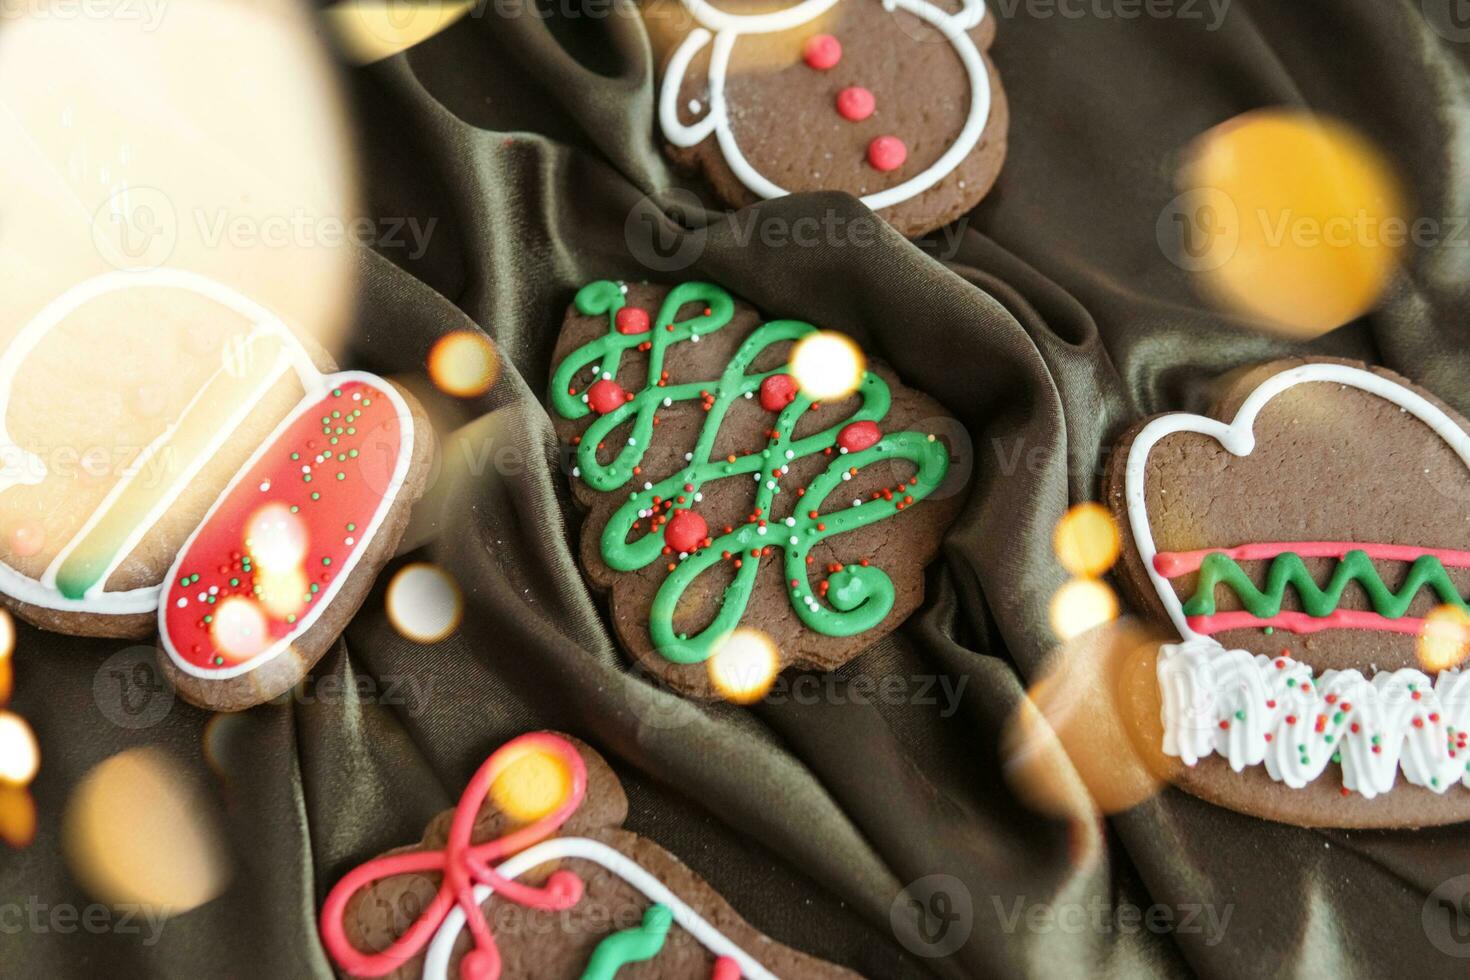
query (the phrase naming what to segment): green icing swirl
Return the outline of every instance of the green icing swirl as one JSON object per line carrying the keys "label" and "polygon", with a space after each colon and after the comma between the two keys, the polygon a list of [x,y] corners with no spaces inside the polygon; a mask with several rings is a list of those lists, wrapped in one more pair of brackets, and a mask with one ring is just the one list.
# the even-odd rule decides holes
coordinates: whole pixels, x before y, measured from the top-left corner
{"label": "green icing swirl", "polygon": [[[897,459],[913,462],[917,472],[907,482],[906,496],[915,503],[934,492],[948,472],[949,451],[932,434],[884,433],[877,443],[861,451],[834,455],[827,468],[811,482],[789,520],[741,524],[680,561],[657,592],[650,611],[650,632],[656,648],[669,661],[684,664],[703,662],[742,619],[754,589],[762,558],[748,553],[768,546],[784,553],[783,573],[792,606],[805,626],[825,635],[849,636],[877,626],[891,610],[895,596],[892,580],[879,568],[853,564],[830,576],[826,606],[817,602],[809,583],[806,558],[811,548],[827,538],[889,518],[898,512],[900,500],[879,498],[822,514],[822,506],[850,471]],[[686,467],[655,484],[635,489],[607,522],[599,545],[609,566],[620,571],[640,570],[662,556],[663,534],[649,532],[629,542],[634,523],[653,506],[653,499],[671,500],[682,494],[690,507],[706,481],[740,476],[758,481],[754,505],[765,516],[782,487],[769,471],[835,446],[840,429],[855,421],[881,421],[892,403],[888,386],[877,374],[866,372],[858,389],[861,405],[850,417],[797,440],[792,432],[813,401],[802,392],[780,413],[763,450],[731,460],[710,458],[725,416],[736,400],[757,392],[766,377],[789,372],[787,365],[762,373],[747,373],[749,367],[770,344],[799,340],[817,328],[798,320],[777,320],[763,324],[745,340],[718,379],[647,386],[626,403],[594,421],[584,434],[575,456],[581,478],[598,491],[612,491],[627,485],[651,441],[658,408],[708,396],[713,400]],[[734,300],[720,287],[698,282],[678,285],[668,295],[646,333],[623,335],[612,325],[625,300],[617,283],[602,281],[579,290],[574,306],[585,315],[607,314],[610,332],[572,352],[553,374],[552,405],[564,418],[582,418],[590,412],[574,381],[595,362],[598,376],[616,379],[622,353],[649,341],[648,378],[659,379],[668,346],[714,332],[726,326],[734,312]],[[700,574],[723,560],[724,551],[743,559],[712,623],[694,637],[674,632],[672,622],[679,600]],[[632,420],[632,436],[607,465],[597,461],[597,448],[615,428]],[[679,322],[673,319],[685,304],[702,304],[707,313]]]}
{"label": "green icing swirl", "polygon": [[641,925],[614,933],[603,939],[595,949],[580,980],[613,980],[623,966],[652,959],[661,951],[673,922],[673,911],[665,905],[655,903],[645,911]]}
{"label": "green icing swirl", "polygon": [[1287,586],[1295,588],[1303,611],[1313,617],[1327,617],[1335,611],[1348,584],[1356,582],[1366,593],[1375,612],[1388,619],[1404,617],[1421,588],[1429,585],[1442,601],[1470,613],[1470,609],[1440,561],[1432,555],[1423,555],[1414,561],[1399,591],[1393,591],[1383,581],[1366,551],[1352,550],[1338,562],[1326,587],[1319,587],[1299,555],[1288,551],[1275,556],[1270,566],[1264,591],[1257,587],[1235,561],[1223,553],[1208,554],[1200,565],[1197,589],[1183,607],[1186,616],[1207,616],[1216,613],[1215,586],[1224,583],[1236,593],[1245,609],[1256,618],[1270,618],[1280,612]]}

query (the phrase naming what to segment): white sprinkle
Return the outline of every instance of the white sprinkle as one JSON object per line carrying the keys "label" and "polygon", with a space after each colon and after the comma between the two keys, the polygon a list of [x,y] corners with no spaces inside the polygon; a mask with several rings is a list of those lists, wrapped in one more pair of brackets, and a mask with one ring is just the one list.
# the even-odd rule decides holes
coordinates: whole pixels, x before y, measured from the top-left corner
{"label": "white sprinkle", "polygon": [[851,479],[851,473],[844,471],[842,474],[842,480],[847,481]]}
{"label": "white sprinkle", "polygon": [[267,480],[262,482],[259,486],[260,492],[268,492],[271,486],[269,480]]}
{"label": "white sprinkle", "polygon": [[789,539],[790,544],[795,545],[799,544],[797,536],[791,536]]}
{"label": "white sprinkle", "polygon": [[927,441],[932,442],[936,441],[936,436],[933,434],[929,434],[927,437]]}
{"label": "white sprinkle", "polygon": [[687,105],[688,111],[692,114],[698,114],[701,108],[701,103],[696,99],[690,99]]}
{"label": "white sprinkle", "polygon": [[753,474],[753,481],[759,482],[761,478],[760,473],[755,473],[757,474]]}
{"label": "white sprinkle", "polygon": [[606,380],[611,380],[612,376],[610,372],[602,372],[602,378]]}
{"label": "white sprinkle", "polygon": [[689,552],[680,552],[678,557],[680,561],[684,560],[689,557]]}
{"label": "white sprinkle", "polygon": [[574,466],[571,474],[575,477],[580,477],[580,466]]}
{"label": "white sprinkle", "polygon": [[767,528],[764,526],[758,526],[757,531],[758,535],[764,536],[767,532]]}
{"label": "white sprinkle", "polygon": [[178,600],[176,605],[180,608],[184,608],[188,605],[188,600],[185,596],[178,599]]}
{"label": "white sprinkle", "polygon": [[789,460],[794,459],[795,455],[794,450],[787,450],[785,453],[785,458]]}
{"label": "white sprinkle", "polygon": [[362,396],[360,392],[354,392],[351,398],[355,401],[360,401]]}
{"label": "white sprinkle", "polygon": [[349,535],[345,540],[345,545],[351,546],[355,544],[355,538]]}
{"label": "white sprinkle", "polygon": [[197,601],[201,602],[205,602],[207,600],[208,596],[206,592],[200,592],[197,596]]}
{"label": "white sprinkle", "polygon": [[784,522],[788,527],[795,526],[796,521],[793,516],[788,516]]}
{"label": "white sprinkle", "polygon": [[861,505],[862,501],[856,498],[852,502],[852,507],[857,507]]}
{"label": "white sprinkle", "polygon": [[748,391],[743,394],[746,399],[750,399],[754,397],[754,392]]}
{"label": "white sprinkle", "polygon": [[696,333],[691,333],[690,340],[691,343],[695,343],[699,342],[701,336]]}
{"label": "white sprinkle", "polygon": [[630,436],[626,443],[630,446],[636,446],[637,442],[636,443],[636,438]]}
{"label": "white sprinkle", "polygon": [[789,466],[783,464],[780,468],[780,472],[784,474],[789,473]]}
{"label": "white sprinkle", "polygon": [[671,398],[665,397],[662,403],[664,407],[671,407],[673,403]]}
{"label": "white sprinkle", "polygon": [[219,591],[218,586],[211,586],[208,591],[210,595],[217,595]]}
{"label": "white sprinkle", "polygon": [[301,468],[301,472],[308,475],[311,471],[311,465],[303,464]]}
{"label": "white sprinkle", "polygon": [[692,461],[693,457],[692,451],[691,453],[685,453],[684,457],[686,461]]}
{"label": "white sprinkle", "polygon": [[845,447],[839,447],[839,453],[844,455],[848,454],[849,450]]}
{"label": "white sprinkle", "polygon": [[773,489],[777,486],[774,481],[767,481],[766,485],[768,489]]}
{"label": "white sprinkle", "polygon": [[697,492],[694,496],[695,502],[701,502],[703,498],[702,496],[702,492]]}
{"label": "white sprinkle", "polygon": [[645,482],[644,486],[644,490],[651,490],[653,485],[651,482]]}
{"label": "white sprinkle", "polygon": [[589,399],[587,395],[582,395],[580,400],[584,403],[588,403]]}

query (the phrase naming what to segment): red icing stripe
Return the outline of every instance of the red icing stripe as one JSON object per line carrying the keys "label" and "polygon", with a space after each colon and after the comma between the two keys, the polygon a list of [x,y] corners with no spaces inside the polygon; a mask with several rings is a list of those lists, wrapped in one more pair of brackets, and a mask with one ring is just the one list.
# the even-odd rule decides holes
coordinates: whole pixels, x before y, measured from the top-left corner
{"label": "red icing stripe", "polygon": [[1234,629],[1260,629],[1268,627],[1283,629],[1291,633],[1307,634],[1332,629],[1361,629],[1418,635],[1424,628],[1425,620],[1417,618],[1390,619],[1373,612],[1358,610],[1338,610],[1324,617],[1314,617],[1299,611],[1283,611],[1271,617],[1263,618],[1256,617],[1245,611],[1233,611],[1204,616],[1187,617],[1186,621],[1191,630],[1199,634],[1210,635]]}
{"label": "red icing stripe", "polygon": [[1445,567],[1470,568],[1470,552],[1400,545],[1346,542],[1266,542],[1243,545],[1231,548],[1216,548],[1179,552],[1159,552],[1154,559],[1154,568],[1166,578],[1172,579],[1197,571],[1207,555],[1220,553],[1236,561],[1271,559],[1284,552],[1293,552],[1304,558],[1342,558],[1350,551],[1361,550],[1374,560],[1412,562],[1425,554],[1435,556]]}
{"label": "red icing stripe", "polygon": [[327,394],[302,403],[238,476],[181,552],[168,582],[160,616],[165,647],[175,660],[196,670],[238,673],[242,665],[274,655],[288,639],[309,627],[349,573],[398,491],[405,425],[412,424],[400,398],[372,375],[350,373],[326,377]]}

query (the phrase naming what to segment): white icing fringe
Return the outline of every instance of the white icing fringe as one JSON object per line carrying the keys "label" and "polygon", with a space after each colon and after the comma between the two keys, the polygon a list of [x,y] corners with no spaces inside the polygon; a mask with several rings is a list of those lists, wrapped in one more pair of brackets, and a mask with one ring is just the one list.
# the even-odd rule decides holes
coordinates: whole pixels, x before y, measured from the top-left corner
{"label": "white icing fringe", "polygon": [[1358,670],[1327,671],[1314,681],[1311,667],[1289,658],[1253,655],[1243,650],[1227,650],[1212,639],[1198,638],[1161,646],[1156,674],[1162,695],[1163,751],[1191,766],[1214,752],[1227,760],[1235,771],[1264,762],[1270,778],[1299,789],[1322,774],[1330,762],[1340,762],[1343,786],[1370,799],[1393,788],[1399,768],[1410,783],[1440,793],[1457,783],[1470,789],[1470,672],[1441,671],[1436,682],[1414,668],[1379,672],[1369,682]]}

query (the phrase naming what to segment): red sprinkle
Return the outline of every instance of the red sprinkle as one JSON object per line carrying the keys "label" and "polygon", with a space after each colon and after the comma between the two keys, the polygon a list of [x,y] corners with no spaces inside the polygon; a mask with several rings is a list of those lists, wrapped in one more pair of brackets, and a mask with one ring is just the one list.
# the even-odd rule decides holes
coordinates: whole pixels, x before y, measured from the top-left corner
{"label": "red sprinkle", "polygon": [[796,398],[797,389],[794,381],[789,374],[773,374],[762,381],[759,390],[760,404],[764,410],[774,412],[782,410]]}
{"label": "red sprinkle", "polygon": [[668,519],[664,532],[665,542],[676,551],[687,553],[695,551],[705,539],[708,533],[707,523],[702,516],[691,510],[680,510],[674,512]]}
{"label": "red sprinkle", "polygon": [[874,421],[865,420],[851,423],[839,431],[837,438],[838,446],[850,452],[855,452],[868,448],[876,443],[881,438],[882,432]]}
{"label": "red sprinkle", "polygon": [[591,385],[587,390],[588,404],[597,414],[605,414],[614,410],[625,403],[629,397],[618,383],[609,379],[600,379]]}
{"label": "red sprinkle", "polygon": [[841,90],[836,97],[836,107],[839,114],[849,121],[861,121],[871,116],[875,108],[875,98],[869,90],[860,86],[851,86]]}
{"label": "red sprinkle", "polygon": [[650,318],[647,311],[636,307],[625,306],[618,311],[615,316],[615,328],[622,334],[629,335],[647,333],[650,329]]}
{"label": "red sprinkle", "polygon": [[803,59],[808,66],[817,70],[827,70],[837,65],[842,57],[842,46],[836,38],[828,34],[820,34],[812,37],[805,42],[803,49]]}
{"label": "red sprinkle", "polygon": [[867,154],[869,163],[876,169],[885,172],[893,171],[903,165],[907,157],[907,148],[902,140],[893,136],[878,136],[869,143]]}

